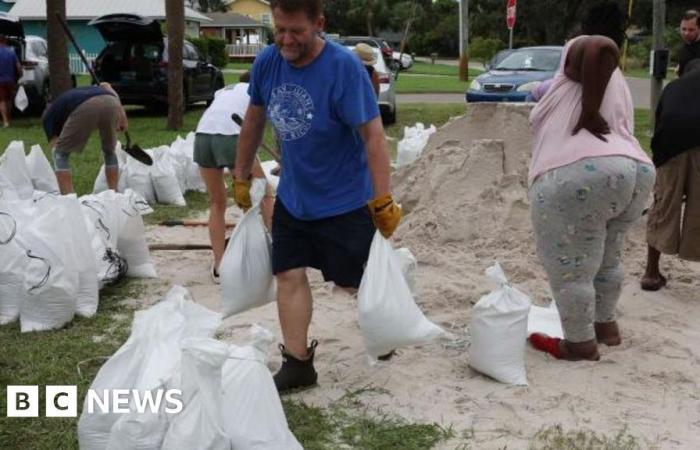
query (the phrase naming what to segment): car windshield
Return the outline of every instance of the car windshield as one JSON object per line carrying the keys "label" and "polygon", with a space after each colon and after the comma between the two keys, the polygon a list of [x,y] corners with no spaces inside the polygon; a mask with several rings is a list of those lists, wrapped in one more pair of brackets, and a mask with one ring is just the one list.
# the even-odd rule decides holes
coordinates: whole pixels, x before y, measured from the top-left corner
{"label": "car windshield", "polygon": [[561,49],[521,49],[514,52],[505,57],[494,69],[499,70],[539,71],[555,71],[558,69],[561,53]]}

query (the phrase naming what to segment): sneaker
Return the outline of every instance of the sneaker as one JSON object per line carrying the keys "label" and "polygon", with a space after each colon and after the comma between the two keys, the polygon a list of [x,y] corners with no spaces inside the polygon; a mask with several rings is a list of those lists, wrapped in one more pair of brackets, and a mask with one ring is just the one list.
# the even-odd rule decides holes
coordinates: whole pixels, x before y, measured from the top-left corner
{"label": "sneaker", "polygon": [[277,389],[280,393],[308,388],[316,385],[317,379],[317,373],[313,365],[315,349],[318,344],[318,340],[312,340],[310,346],[307,350],[308,359],[301,360],[289,354],[284,345],[279,344],[279,348],[282,354],[282,365],[280,369],[273,377]]}
{"label": "sneaker", "polygon": [[213,265],[212,265],[210,269],[210,274],[212,279],[215,284],[220,284],[220,275]]}

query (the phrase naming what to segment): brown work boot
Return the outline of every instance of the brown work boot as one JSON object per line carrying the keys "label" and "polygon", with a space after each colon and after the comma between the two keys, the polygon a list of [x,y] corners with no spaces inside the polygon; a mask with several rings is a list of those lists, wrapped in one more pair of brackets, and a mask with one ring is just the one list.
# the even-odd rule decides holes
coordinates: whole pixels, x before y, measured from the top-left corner
{"label": "brown work boot", "polygon": [[318,344],[318,340],[312,340],[310,346],[307,350],[307,359],[300,359],[288,353],[284,345],[279,343],[279,348],[282,354],[282,365],[278,372],[273,377],[275,384],[279,393],[285,393],[290,391],[306,389],[315,386],[317,381],[317,373],[313,365],[315,350]]}
{"label": "brown work boot", "polygon": [[616,321],[612,321],[608,322],[598,322],[594,323],[594,327],[595,331],[596,339],[599,343],[603,343],[609,346],[616,346],[621,344],[621,337],[618,325]]}

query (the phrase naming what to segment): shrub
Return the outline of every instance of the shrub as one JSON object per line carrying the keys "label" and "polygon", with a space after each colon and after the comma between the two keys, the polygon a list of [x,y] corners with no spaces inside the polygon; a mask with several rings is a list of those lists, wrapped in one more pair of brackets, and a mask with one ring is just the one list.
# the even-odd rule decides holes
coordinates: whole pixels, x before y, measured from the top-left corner
{"label": "shrub", "polygon": [[226,41],[218,38],[202,37],[197,38],[187,37],[188,41],[194,45],[205,58],[209,57],[211,59],[211,63],[217,67],[221,68],[225,67],[228,62],[228,56],[226,52]]}
{"label": "shrub", "polygon": [[499,39],[493,38],[487,38],[477,37],[470,41],[469,50],[470,59],[471,58],[483,61],[488,61],[500,50],[506,47],[505,43]]}

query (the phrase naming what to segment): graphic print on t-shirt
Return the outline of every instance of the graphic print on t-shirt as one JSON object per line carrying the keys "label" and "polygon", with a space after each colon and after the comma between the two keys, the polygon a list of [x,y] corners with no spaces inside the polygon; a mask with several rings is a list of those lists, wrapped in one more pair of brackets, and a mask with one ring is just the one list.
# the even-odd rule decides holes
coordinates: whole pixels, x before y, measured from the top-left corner
{"label": "graphic print on t-shirt", "polygon": [[290,141],[298,139],[306,135],[310,128],[313,117],[314,109],[314,104],[308,92],[301,86],[291,83],[286,83],[277,87],[272,90],[268,109],[270,118],[280,138],[284,141]]}

